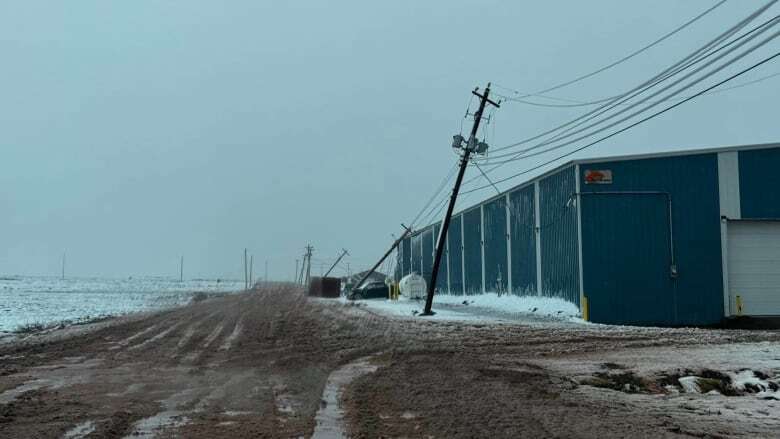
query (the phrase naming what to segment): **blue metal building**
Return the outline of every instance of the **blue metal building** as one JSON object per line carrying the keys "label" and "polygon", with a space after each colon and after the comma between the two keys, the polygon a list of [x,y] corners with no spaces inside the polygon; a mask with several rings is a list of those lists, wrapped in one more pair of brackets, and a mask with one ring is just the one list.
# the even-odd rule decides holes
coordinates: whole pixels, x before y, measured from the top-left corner
{"label": "blue metal building", "polygon": [[[737,315],[780,316],[780,143],[572,161],[455,215],[451,223],[437,288],[437,294],[479,294],[490,292],[557,297],[576,304],[587,319],[602,323],[675,326],[716,324]],[[402,242],[398,254],[398,275],[418,272],[430,280],[435,243],[440,227],[439,223],[423,228]]]}

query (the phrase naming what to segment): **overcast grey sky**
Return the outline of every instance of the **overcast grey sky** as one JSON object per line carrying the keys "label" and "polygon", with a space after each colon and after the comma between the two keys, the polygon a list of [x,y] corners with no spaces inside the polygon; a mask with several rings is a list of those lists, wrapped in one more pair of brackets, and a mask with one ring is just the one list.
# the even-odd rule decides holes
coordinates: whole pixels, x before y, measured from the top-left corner
{"label": "overcast grey sky", "polygon": [[[411,220],[456,159],[449,145],[460,124],[472,89],[489,81],[524,91],[538,90],[598,68],[656,39],[716,3],[712,1],[396,1],[92,1],[64,2],[21,0],[0,3],[0,274],[57,274],[63,249],[67,250],[71,275],[123,276],[176,274],[179,254],[184,254],[186,276],[240,276],[243,247],[248,247],[259,265],[268,258],[271,277],[289,278],[306,242],[314,244],[317,258],[334,258],[343,246],[350,250],[352,268],[364,268],[384,252],[403,221]],[[699,99],[587,151],[587,156],[780,141],[777,107],[780,96],[780,78]],[[590,99],[613,95],[657,73],[759,7],[764,1],[732,0],[668,41],[614,69],[550,94],[569,99]],[[544,108],[505,103],[488,129],[491,145],[502,146],[556,125],[585,110]],[[780,63],[774,61],[733,82],[739,83],[780,71]],[[776,40],[741,63],[743,67],[780,48]],[[504,175],[523,169],[548,156],[505,167]],[[492,194],[486,191],[464,200],[464,207]],[[775,5],[759,21],[779,12]]]}

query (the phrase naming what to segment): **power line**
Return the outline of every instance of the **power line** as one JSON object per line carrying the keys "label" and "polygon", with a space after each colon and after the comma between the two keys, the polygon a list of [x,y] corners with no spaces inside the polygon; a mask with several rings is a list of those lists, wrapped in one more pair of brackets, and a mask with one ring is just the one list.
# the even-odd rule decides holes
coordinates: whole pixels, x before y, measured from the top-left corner
{"label": "power line", "polygon": [[[496,183],[502,183],[541,168],[567,157],[591,147],[599,143],[624,132],[677,107],[718,87],[780,56],[780,51],[729,77],[687,98],[664,109],[659,111],[595,141],[540,164],[508,177],[496,181]],[[462,193],[466,194],[490,187],[488,184],[468,191]]]}
{"label": "power line", "polygon": [[417,214],[411,222],[410,221],[409,227],[414,227],[417,225],[421,215],[428,209],[435,199],[442,191],[451,180],[455,173],[458,167],[458,163],[456,161],[449,171],[436,190],[431,196],[421,210]]}
{"label": "power line", "polygon": [[761,47],[765,45],[778,36],[780,32],[776,32],[755,45],[698,78],[658,100],[622,118],[603,127],[574,139],[552,147],[533,152],[530,152],[585,131],[610,120],[646,102],[656,96],[666,91],[718,61],[738,49],[774,26],[777,22],[766,27],[702,66],[656,92],[621,110],[579,129],[562,134],[554,138],[523,150],[501,164],[543,154],[550,151],[561,148],[597,134],[628,120],[668,100],[703,81],[746,56]]}
{"label": "power line", "polygon": [[[776,2],[778,0],[772,0],[712,40],[655,76],[630,90],[618,96],[615,100],[629,95],[636,92],[640,93],[645,90],[663,81],[705,58],[711,54],[706,54],[697,59],[697,56],[723,41],[743,28]],[[533,136],[505,146],[493,149],[493,151],[499,151],[504,150],[527,143],[558,131],[578,122],[609,106],[612,103],[608,103],[598,108],[590,111],[565,123]],[[771,21],[770,19],[762,25],[765,25]]]}
{"label": "power line", "polygon": [[[604,102],[612,98],[606,98],[597,100],[585,101],[556,97],[546,96],[539,96],[544,98],[564,102],[568,102],[571,104],[548,104],[523,100],[517,99],[508,99],[514,102],[518,102],[533,106],[559,108],[565,108],[589,106]],[[752,85],[775,77],[780,76],[780,72],[761,77],[754,80],[721,89],[711,91],[706,95],[711,95]],[[681,100],[687,98],[688,96],[676,98],[669,100]],[[620,103],[616,105],[632,105],[629,103]]]}
{"label": "power line", "polygon": [[[528,154],[529,152],[571,136],[602,123],[623,113],[643,103],[653,97],[675,85],[706,67],[762,33],[777,24],[778,15],[720,47],[707,54],[685,67],[689,67],[746,38],[750,37],[735,47],[687,75],[648,97],[633,103],[620,111],[604,118],[584,128],[571,132],[575,128],[590,121],[614,108],[616,104],[608,104],[564,125],[569,125],[581,118],[581,120],[557,136],[527,148],[511,153],[507,153],[490,157],[493,159],[510,156],[512,158],[498,162],[492,162],[493,166],[486,173],[492,172],[506,163],[537,155],[558,147],[549,148],[539,153]],[[639,112],[635,112],[631,117],[656,105],[683,91],[693,85],[707,78],[707,75],[684,87],[660,100],[652,103]],[[557,146],[562,147],[595,135],[615,125],[615,123],[596,130],[586,135]],[[623,101],[624,102],[640,94],[643,90],[626,97]],[[718,68],[721,69],[737,60],[736,58]],[[477,178],[473,178],[466,183],[471,183]]]}
{"label": "power line", "polygon": [[[647,45],[605,66],[591,72],[548,88],[535,92],[533,95],[541,94],[556,90],[567,86],[591,77],[618,65],[634,57],[659,44],[694,23],[725,3],[727,0],[721,0],[713,6],[671,31]],[[518,93],[518,91],[501,86],[497,87]],[[532,94],[527,94],[522,96],[517,96],[520,98],[531,96]]]}

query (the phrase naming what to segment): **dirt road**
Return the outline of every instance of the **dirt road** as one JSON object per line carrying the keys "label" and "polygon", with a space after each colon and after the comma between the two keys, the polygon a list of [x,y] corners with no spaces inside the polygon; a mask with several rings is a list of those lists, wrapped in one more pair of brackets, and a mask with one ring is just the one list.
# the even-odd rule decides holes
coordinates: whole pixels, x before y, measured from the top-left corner
{"label": "dirt road", "polygon": [[345,391],[346,429],[353,437],[777,437],[779,406],[772,401],[761,402],[769,414],[749,418],[680,408],[687,401],[659,392],[625,392],[582,383],[572,365],[629,369],[631,365],[603,364],[604,357],[656,352],[659,347],[673,346],[677,353],[733,345],[768,346],[767,361],[780,360],[780,333],[769,331],[718,331],[691,329],[635,329],[574,325],[525,325],[389,318],[371,313],[363,308],[305,298],[293,287],[277,287],[209,300],[156,314],[124,318],[72,337],[40,336],[0,347],[0,438],[165,437],[207,438],[224,437],[310,437],[315,430],[315,417],[325,403],[322,394],[331,372],[368,356],[376,371],[356,379]]}

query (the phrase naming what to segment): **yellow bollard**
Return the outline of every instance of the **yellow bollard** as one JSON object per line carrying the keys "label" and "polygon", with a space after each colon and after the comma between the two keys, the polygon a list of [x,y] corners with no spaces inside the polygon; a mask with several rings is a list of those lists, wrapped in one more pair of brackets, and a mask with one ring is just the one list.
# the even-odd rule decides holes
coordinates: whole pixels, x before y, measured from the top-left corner
{"label": "yellow bollard", "polygon": [[587,297],[588,296],[583,296],[582,301],[582,316],[583,320],[588,321],[589,321],[589,303]]}

